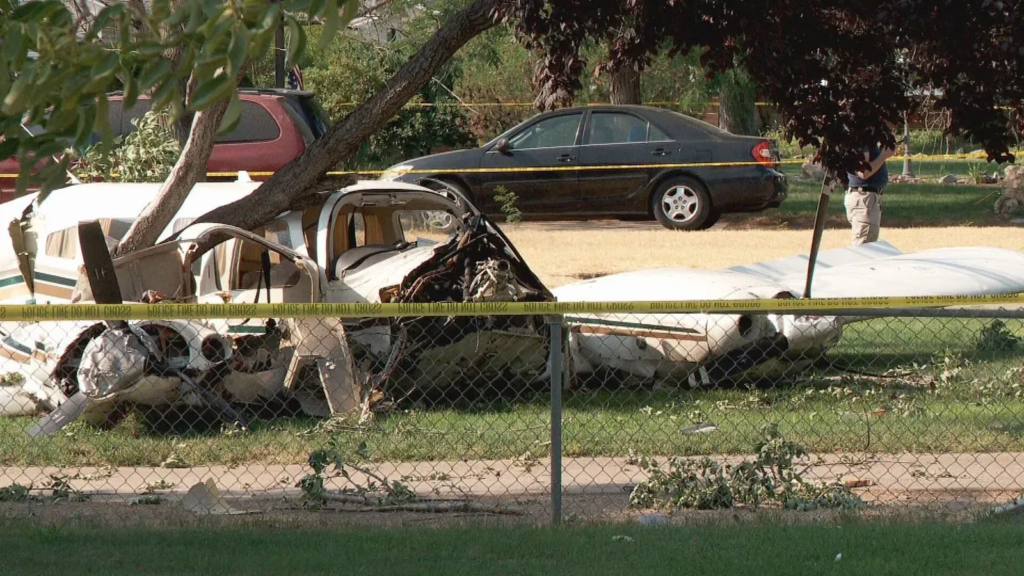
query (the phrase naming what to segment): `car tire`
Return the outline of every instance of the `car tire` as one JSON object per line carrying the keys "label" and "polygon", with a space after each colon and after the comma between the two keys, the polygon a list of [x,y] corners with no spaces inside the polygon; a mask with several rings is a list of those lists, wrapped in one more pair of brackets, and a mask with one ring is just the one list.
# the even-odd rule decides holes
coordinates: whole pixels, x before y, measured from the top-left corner
{"label": "car tire", "polygon": [[666,181],[659,186],[653,197],[653,212],[656,219],[664,226],[670,229],[683,230],[700,230],[713,225],[717,218],[710,196],[704,186],[697,180],[687,177],[678,177]]}
{"label": "car tire", "polygon": [[715,209],[713,207],[708,216],[703,223],[700,228],[702,230],[708,229],[714,226],[718,222],[722,215],[721,211]]}

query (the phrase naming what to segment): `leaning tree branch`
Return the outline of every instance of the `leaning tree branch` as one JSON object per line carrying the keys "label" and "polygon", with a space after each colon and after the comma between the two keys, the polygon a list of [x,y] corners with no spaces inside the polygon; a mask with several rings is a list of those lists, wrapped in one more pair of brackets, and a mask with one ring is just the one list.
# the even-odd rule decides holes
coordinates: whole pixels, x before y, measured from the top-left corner
{"label": "leaning tree branch", "polygon": [[229,103],[225,100],[214,104],[209,108],[196,113],[193,118],[190,132],[182,151],[170,174],[160,187],[156,196],[146,207],[127,232],[114,251],[113,256],[116,257],[140,250],[154,245],[167,225],[178,211],[197,182],[205,176],[207,165],[218,130]]}
{"label": "leaning tree branch", "polygon": [[[326,173],[358,150],[365,140],[378,130],[430,81],[436,71],[470,40],[497,24],[496,15],[503,0],[475,0],[472,4],[451,18],[386,84],[383,88],[329,129],[326,135],[312,144],[308,150],[278,171],[251,194],[244,198],[216,209],[200,217],[197,221],[227,224],[249,230],[259,227],[287,210],[300,197],[309,194]],[[210,249],[210,245],[199,246],[201,250]]]}

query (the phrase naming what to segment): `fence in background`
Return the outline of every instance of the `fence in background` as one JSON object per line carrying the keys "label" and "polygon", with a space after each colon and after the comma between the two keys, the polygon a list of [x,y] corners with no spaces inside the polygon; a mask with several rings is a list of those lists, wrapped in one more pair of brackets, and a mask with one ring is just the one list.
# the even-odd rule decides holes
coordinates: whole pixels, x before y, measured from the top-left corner
{"label": "fence in background", "polygon": [[[621,518],[645,512],[725,508],[978,510],[1019,497],[1024,481],[1024,316],[1017,308],[842,308],[775,302],[776,309],[734,301],[652,312],[658,305],[546,306],[510,314],[503,304],[488,308],[420,306],[413,315],[389,316],[386,307],[349,308],[338,317],[311,318],[308,309],[282,308],[301,318],[197,320],[163,320],[165,310],[121,326],[96,322],[96,317],[138,317],[135,308],[95,308],[81,320],[67,320],[69,307],[36,307],[35,322],[2,322],[5,378],[0,387],[0,508],[5,502],[87,499],[94,503],[194,506],[210,480],[222,497],[213,510],[302,508],[523,515],[539,520]],[[79,391],[89,400],[84,414],[52,434],[27,433],[58,402],[70,416]]]}

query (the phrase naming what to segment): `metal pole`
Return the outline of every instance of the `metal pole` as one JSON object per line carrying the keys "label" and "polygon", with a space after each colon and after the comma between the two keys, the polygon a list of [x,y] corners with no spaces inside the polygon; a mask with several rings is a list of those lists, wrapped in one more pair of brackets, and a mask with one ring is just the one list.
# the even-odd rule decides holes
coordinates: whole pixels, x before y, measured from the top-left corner
{"label": "metal pole", "polygon": [[285,53],[284,30],[283,20],[277,28],[275,32],[275,49],[274,53],[275,69],[275,86],[278,88],[284,88],[285,84]]}
{"label": "metal pole", "polygon": [[826,173],[824,178],[817,208],[812,236],[812,245],[810,250],[806,278],[805,288],[803,294],[803,298],[810,298],[814,271],[819,250],[824,226],[828,211],[828,207],[833,184],[829,182],[829,178],[830,174]]}
{"label": "metal pole", "polygon": [[550,370],[551,404],[550,427],[550,480],[552,515],[553,525],[560,525],[562,518],[562,398],[563,374],[562,337],[562,317],[554,317],[549,320],[550,346],[550,357],[549,362]]}

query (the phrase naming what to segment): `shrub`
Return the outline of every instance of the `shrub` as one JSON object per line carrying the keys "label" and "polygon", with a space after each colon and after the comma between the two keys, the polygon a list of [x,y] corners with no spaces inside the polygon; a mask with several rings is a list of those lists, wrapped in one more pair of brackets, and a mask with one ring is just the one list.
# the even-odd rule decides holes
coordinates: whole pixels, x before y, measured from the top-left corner
{"label": "shrub", "polygon": [[121,142],[117,141],[113,147],[105,150],[100,143],[85,149],[80,156],[72,153],[76,176],[84,182],[106,181],[113,182],[163,182],[170,173],[180,154],[181,147],[171,128],[172,120],[168,112],[151,112],[132,122],[137,128]]}

